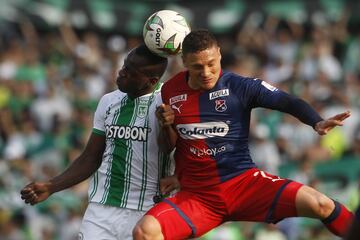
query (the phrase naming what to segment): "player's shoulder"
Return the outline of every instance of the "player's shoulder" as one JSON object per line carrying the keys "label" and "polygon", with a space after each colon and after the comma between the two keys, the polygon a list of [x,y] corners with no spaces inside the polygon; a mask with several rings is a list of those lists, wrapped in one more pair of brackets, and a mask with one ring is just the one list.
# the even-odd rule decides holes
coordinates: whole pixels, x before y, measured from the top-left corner
{"label": "player's shoulder", "polygon": [[222,77],[221,78],[228,82],[232,85],[240,85],[238,86],[245,85],[253,84],[257,82],[261,82],[262,81],[258,78],[246,76],[243,76],[239,74],[233,72],[227,71],[223,71]]}
{"label": "player's shoulder", "polygon": [[254,77],[244,76],[234,72],[227,71],[223,71],[222,77],[226,78],[230,80],[238,81],[242,81],[246,82],[244,81],[255,80],[259,80],[259,79]]}
{"label": "player's shoulder", "polygon": [[110,103],[114,101],[116,101],[124,97],[125,95],[126,97],[126,93],[124,93],[118,90],[114,90],[114,91],[104,94],[101,98],[99,102],[103,104],[104,105],[105,103],[105,105]]}
{"label": "player's shoulder", "polygon": [[172,86],[177,86],[183,82],[184,82],[185,79],[187,74],[187,71],[183,71],[181,72],[180,72],[170,78],[163,84],[162,89],[172,88]]}
{"label": "player's shoulder", "polygon": [[107,93],[102,96],[102,99],[109,99],[118,98],[126,95],[126,93],[124,93],[117,89],[118,90],[115,90],[111,92]]}

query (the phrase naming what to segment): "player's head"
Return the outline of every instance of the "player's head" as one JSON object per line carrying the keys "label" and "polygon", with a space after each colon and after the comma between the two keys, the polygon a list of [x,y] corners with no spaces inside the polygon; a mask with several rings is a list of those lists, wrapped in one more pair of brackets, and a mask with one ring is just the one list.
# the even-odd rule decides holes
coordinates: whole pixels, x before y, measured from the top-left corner
{"label": "player's head", "polygon": [[221,57],[220,49],[216,39],[208,30],[194,30],[189,33],[185,38],[182,45],[182,54],[184,66],[189,70],[189,84],[191,88],[202,90],[208,90],[214,87],[219,78],[221,70],[221,63],[220,65]]}
{"label": "player's head", "polygon": [[153,53],[143,44],[131,50],[127,56],[124,61],[123,67],[119,71],[117,79],[117,84],[120,91],[128,93],[129,96],[133,98],[152,92],[161,77],[165,71],[167,64],[167,59],[159,56]]}

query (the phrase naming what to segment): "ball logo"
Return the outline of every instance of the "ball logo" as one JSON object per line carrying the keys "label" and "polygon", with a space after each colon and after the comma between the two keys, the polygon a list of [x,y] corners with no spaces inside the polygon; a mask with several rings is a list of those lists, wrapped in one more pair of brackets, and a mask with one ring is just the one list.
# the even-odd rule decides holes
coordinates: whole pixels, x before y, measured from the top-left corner
{"label": "ball logo", "polygon": [[155,41],[157,46],[160,47],[160,38],[162,29],[161,28],[157,28],[156,30],[156,34]]}
{"label": "ball logo", "polygon": [[178,124],[176,127],[180,135],[183,139],[203,139],[215,137],[221,137],[225,136],[228,132],[229,131],[229,127],[226,123],[222,122],[205,122],[207,123],[202,123],[182,124]]}

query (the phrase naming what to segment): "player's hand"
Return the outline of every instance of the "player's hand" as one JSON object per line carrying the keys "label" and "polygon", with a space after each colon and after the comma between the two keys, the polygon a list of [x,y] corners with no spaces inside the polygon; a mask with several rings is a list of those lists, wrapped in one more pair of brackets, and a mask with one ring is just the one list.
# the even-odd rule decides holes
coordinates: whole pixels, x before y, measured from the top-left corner
{"label": "player's hand", "polygon": [[343,125],[343,121],[351,115],[350,111],[346,111],[346,112],[341,113],[334,116],[328,119],[324,120],[321,121],[316,124],[314,128],[316,132],[320,135],[324,135],[326,134],[335,127],[337,126],[341,126]]}
{"label": "player's hand", "polygon": [[180,184],[176,175],[172,175],[174,176],[163,177],[165,178],[160,179],[160,190],[162,194],[162,195],[166,195],[175,190],[180,188]]}
{"label": "player's hand", "polygon": [[21,191],[21,198],[26,202],[24,203],[34,205],[47,199],[51,194],[50,190],[49,189],[49,183],[37,182],[33,182],[24,187]]}
{"label": "player's hand", "polygon": [[161,104],[156,110],[156,116],[159,121],[161,126],[170,126],[174,123],[175,115],[173,110],[170,106],[170,105]]}

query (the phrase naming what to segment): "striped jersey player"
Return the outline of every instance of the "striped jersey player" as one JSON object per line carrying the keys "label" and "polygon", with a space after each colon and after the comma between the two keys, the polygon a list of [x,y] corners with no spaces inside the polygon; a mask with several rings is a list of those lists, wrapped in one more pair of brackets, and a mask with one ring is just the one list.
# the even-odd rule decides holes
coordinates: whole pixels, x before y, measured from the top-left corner
{"label": "striped jersey player", "polygon": [[156,140],[159,130],[159,126],[154,114],[156,107],[162,103],[159,87],[152,93],[133,99],[129,98],[127,94],[117,90],[103,96],[99,103],[95,114],[93,131],[94,133],[106,136],[106,148],[103,157],[102,164],[91,180],[89,191],[89,201],[107,205],[144,211],[149,209],[154,204],[152,200],[155,195],[159,194],[159,179],[170,174],[170,165],[168,160],[168,156],[160,151]]}
{"label": "striped jersey player", "polygon": [[[20,193],[25,202],[33,205],[45,200],[54,193],[71,187],[92,176],[89,188],[89,203],[87,207],[80,227],[78,239],[94,240],[103,239],[112,240],[119,239],[128,240],[132,239],[132,228],[148,209],[154,204],[153,199],[159,192],[159,178],[168,176],[169,165],[168,158],[160,151],[157,142],[157,136],[160,129],[154,111],[161,102],[159,82],[167,66],[167,60],[151,52],[145,45],[141,44],[130,51],[126,57],[123,65],[116,78],[117,90],[104,95],[99,102],[95,113],[93,130],[83,151],[62,173],[44,182],[37,181],[26,185]],[[166,187],[165,192],[170,191],[177,187],[178,183],[174,177],[166,177]]]}

